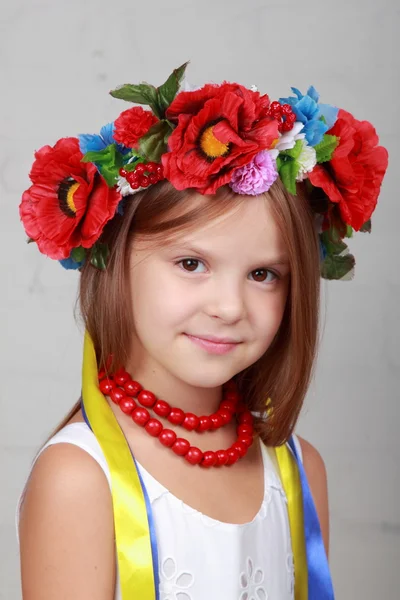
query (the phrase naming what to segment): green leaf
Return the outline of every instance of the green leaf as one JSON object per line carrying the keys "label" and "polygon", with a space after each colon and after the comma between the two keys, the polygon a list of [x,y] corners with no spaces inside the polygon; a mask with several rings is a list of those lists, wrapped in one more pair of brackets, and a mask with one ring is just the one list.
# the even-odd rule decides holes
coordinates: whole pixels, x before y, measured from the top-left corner
{"label": "green leaf", "polygon": [[166,121],[162,120],[152,126],[147,134],[139,140],[139,148],[142,155],[148,160],[156,162],[160,162],[162,154],[166,152],[167,148],[167,142],[171,132],[170,126]]}
{"label": "green leaf", "polygon": [[345,236],[346,238],[350,238],[353,237],[353,229],[350,225],[346,224],[346,232]]}
{"label": "green leaf", "polygon": [[348,251],[348,247],[341,239],[336,237],[331,230],[328,230],[323,232],[320,236],[321,241],[325,247],[328,255],[331,256],[338,256],[344,252]]}
{"label": "green leaf", "polygon": [[364,223],[360,229],[361,232],[364,232],[371,233],[372,224],[371,223],[371,219],[370,219]]}
{"label": "green leaf", "polygon": [[91,151],[86,153],[82,159],[82,162],[91,162],[95,163],[104,179],[105,179],[109,187],[113,187],[115,185],[119,175],[119,171],[123,164],[123,156],[118,151],[115,144],[112,144],[100,151]]}
{"label": "green leaf", "polygon": [[159,110],[157,89],[153,86],[146,83],[143,83],[138,85],[126,84],[118,87],[110,92],[110,95],[116,98],[137,104],[147,105],[150,106],[154,113],[158,118],[162,118],[162,115]]}
{"label": "green leaf", "polygon": [[107,262],[109,255],[109,249],[107,245],[99,242],[92,247],[91,258],[90,262],[94,266],[100,270],[105,270]]}
{"label": "green leaf", "polygon": [[314,147],[316,154],[317,164],[330,161],[337,146],[339,142],[339,138],[336,136],[325,134],[321,142]]}
{"label": "green leaf", "polygon": [[321,266],[321,277],[330,280],[337,280],[345,278],[348,279],[352,279],[354,273],[355,259],[352,254],[349,253],[344,255],[328,255],[322,263]]}
{"label": "green leaf", "polygon": [[296,195],[296,178],[299,171],[299,166],[297,162],[292,159],[284,161],[283,160],[279,169],[279,173],[282,181],[289,193]]}
{"label": "green leaf", "polygon": [[73,248],[71,252],[71,256],[74,261],[74,262],[79,263],[85,261],[86,251],[83,247],[79,246],[80,247]]}
{"label": "green leaf", "polygon": [[292,149],[286,150],[280,153],[280,155],[282,155],[290,157],[294,159],[300,158],[299,157],[303,148],[303,144],[302,140],[297,140],[294,147]]}
{"label": "green leaf", "polygon": [[158,105],[164,116],[166,110],[170,105],[174,99],[178,91],[187,66],[189,62],[186,62],[178,68],[174,70],[165,83],[160,86],[157,90],[158,101]]}

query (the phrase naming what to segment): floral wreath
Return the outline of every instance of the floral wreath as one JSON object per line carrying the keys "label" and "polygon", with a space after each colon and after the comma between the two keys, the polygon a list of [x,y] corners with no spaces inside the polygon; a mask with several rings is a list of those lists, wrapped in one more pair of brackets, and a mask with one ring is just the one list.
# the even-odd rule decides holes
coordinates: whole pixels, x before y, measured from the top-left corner
{"label": "floral wreath", "polygon": [[321,276],[327,279],[352,278],[355,260],[344,241],[356,231],[371,232],[371,220],[388,162],[387,150],[381,147],[374,127],[368,121],[359,121],[343,109],[320,103],[317,91],[311,86],[305,95],[293,87],[294,95],[271,102],[268,94],[261,95],[253,85],[250,89],[236,83],[208,84],[190,91],[180,90],[187,63],[173,72],[163,85],[157,87],[144,83],[137,85],[125,84],[110,92],[113,97],[149,107],[134,106],[122,112],[115,122],[104,126],[98,135],[87,134],[59,139],[53,147],[47,145],[38,150],[30,174],[32,184],[23,194],[19,211],[29,242],[36,242],[40,251],[69,269],[80,269],[87,259],[97,268],[105,269],[109,252],[107,245],[99,241],[105,225],[117,214],[123,215],[124,202],[133,194],[166,179],[178,190],[191,188],[202,194],[215,194],[219,186],[228,185],[238,194],[257,195],[266,192],[279,176],[288,191],[295,197],[297,182],[305,182],[310,203],[318,220],[321,255]]}

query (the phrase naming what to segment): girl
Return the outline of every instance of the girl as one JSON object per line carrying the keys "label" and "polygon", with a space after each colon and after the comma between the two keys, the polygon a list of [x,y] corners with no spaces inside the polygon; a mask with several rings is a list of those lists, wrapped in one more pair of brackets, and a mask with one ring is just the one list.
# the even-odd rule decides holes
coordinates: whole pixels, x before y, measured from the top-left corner
{"label": "girl", "polygon": [[368,230],[388,161],[371,124],[358,121],[347,112],[320,103],[315,89],[273,102],[255,90],[235,84],[207,85],[198,90],[178,91],[186,65],[181,66],[158,88],[145,84],[120,86],[112,95],[151,108],[131,107],[98,134],[67,138],[37,151],[31,174],[32,186],[24,193],[19,211],[27,234],[43,253],[80,272],[80,308],[86,328],[82,377],[82,397],[38,454],[18,507],[23,600],[83,599],[240,600],[333,599],[333,592],[327,560],[329,540],[327,486],[324,462],[314,447],[293,434],[313,370],[317,344],[320,275],[329,279],[350,276],[355,263],[343,239],[355,230]]}

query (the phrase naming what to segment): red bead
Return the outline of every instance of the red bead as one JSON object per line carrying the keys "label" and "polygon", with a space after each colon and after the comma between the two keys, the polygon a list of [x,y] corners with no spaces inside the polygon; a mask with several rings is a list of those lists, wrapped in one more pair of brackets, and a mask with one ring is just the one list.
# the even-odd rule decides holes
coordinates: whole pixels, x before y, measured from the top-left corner
{"label": "red bead", "polygon": [[289,104],[283,104],[281,108],[282,112],[282,114],[286,115],[294,113],[291,105]]}
{"label": "red bead", "polygon": [[191,446],[193,447],[190,447],[184,458],[190,463],[190,464],[195,465],[200,463],[203,457],[203,453],[199,448],[195,447]]}
{"label": "red bead", "polygon": [[159,440],[164,446],[171,447],[175,442],[177,438],[175,432],[169,429],[163,429],[163,430],[159,435]]}
{"label": "red bead", "polygon": [[199,419],[195,414],[191,413],[186,413],[186,415],[182,423],[182,426],[189,431],[196,430],[200,422]]}
{"label": "red bead", "polygon": [[127,395],[131,396],[135,396],[142,390],[142,386],[137,382],[133,380],[128,380],[124,385],[124,389]]}
{"label": "red bead", "polygon": [[123,370],[119,370],[114,376],[114,380],[117,385],[122,386],[127,382],[130,378],[129,374],[125,371]]}
{"label": "red bead", "polygon": [[244,457],[247,452],[248,448],[249,447],[245,444],[239,441],[237,442],[236,442],[232,445],[232,449],[236,450],[238,453],[240,457]]}
{"label": "red bead", "polygon": [[150,415],[146,408],[136,407],[133,411],[131,416],[134,422],[137,424],[144,427],[149,420],[150,418]]}
{"label": "red bead", "polygon": [[183,438],[177,438],[175,442],[172,446],[172,451],[173,449],[174,453],[180,456],[185,456],[190,448],[190,444],[189,441]]}
{"label": "red bead", "polygon": [[287,115],[286,116],[286,120],[292,123],[294,123],[296,120],[296,114],[293,112]]}
{"label": "red bead", "polygon": [[158,165],[156,170],[156,174],[160,177],[158,178],[164,178],[164,172],[163,167],[162,165]]}
{"label": "red bead", "polygon": [[157,164],[153,162],[149,162],[144,166],[146,166],[146,170],[150,173],[156,173],[157,165]]}
{"label": "red bead", "polygon": [[138,174],[143,174],[146,169],[144,164],[142,163],[138,163],[135,168],[135,172]]}
{"label": "red bead", "polygon": [[122,390],[118,388],[114,388],[110,393],[109,395],[111,399],[115,404],[119,404],[126,396],[123,390]]}
{"label": "red bead", "polygon": [[122,411],[126,414],[130,415],[137,405],[135,401],[128,397],[124,397],[119,403],[119,405]]}
{"label": "red bead", "polygon": [[171,411],[171,407],[166,401],[162,400],[157,400],[153,408],[153,411],[158,415],[162,417],[167,417]]}
{"label": "red bead", "polygon": [[231,401],[225,400],[221,402],[220,406],[220,410],[227,410],[231,412],[233,414],[236,410],[236,405]]}
{"label": "red bead", "polygon": [[104,379],[100,382],[99,386],[100,390],[104,395],[108,395],[115,386],[114,387],[114,382],[108,379]]}
{"label": "red bead", "polygon": [[228,459],[226,464],[230,466],[231,465],[238,461],[239,457],[239,454],[237,450],[233,448],[231,448],[227,451],[228,455]]}
{"label": "red bead", "polygon": [[156,402],[157,400],[156,396],[151,392],[146,390],[142,390],[138,395],[138,401],[144,406],[148,408],[152,408]]}
{"label": "red bead", "polygon": [[206,467],[211,467],[215,465],[217,461],[217,456],[215,452],[213,451],[207,451],[203,453],[203,457],[201,462],[201,466]]}
{"label": "red bead", "polygon": [[252,424],[253,422],[253,418],[252,414],[248,411],[247,412],[243,412],[243,413],[239,415],[239,424]]}
{"label": "red bead", "polygon": [[201,416],[199,419],[199,423],[198,430],[199,432],[203,432],[208,430],[212,428],[210,427],[212,426],[210,418],[207,416]]}
{"label": "red bead", "polygon": [[145,426],[146,431],[152,436],[154,437],[158,437],[159,435],[163,430],[163,426],[161,422],[157,419],[151,417]]}
{"label": "red bead", "polygon": [[210,418],[212,424],[212,428],[215,429],[217,429],[223,426],[224,425],[224,421],[220,415],[216,413],[211,415]]}
{"label": "red bead", "polygon": [[154,173],[150,173],[149,178],[149,183],[152,184],[156,184],[158,182],[158,178],[156,174]]}
{"label": "red bead", "polygon": [[129,182],[130,188],[131,186],[132,190],[134,190],[138,189],[140,186],[139,182],[137,181],[134,182]]}
{"label": "red bead", "polygon": [[218,466],[222,466],[227,464],[229,456],[228,457],[228,452],[225,450],[220,450],[216,452]]}
{"label": "red bead", "polygon": [[128,172],[126,176],[126,178],[129,184],[131,185],[135,183],[138,183],[139,179],[139,175],[134,171],[132,172]]}
{"label": "red bead", "polygon": [[245,444],[248,448],[249,447],[253,444],[253,436],[248,434],[242,434],[239,438],[238,442],[241,443]]}
{"label": "red bead", "polygon": [[284,133],[289,131],[293,128],[293,124],[288,121],[283,121],[278,129],[280,129],[280,131]]}
{"label": "red bead", "polygon": [[239,436],[244,434],[245,435],[252,435],[254,431],[254,428],[252,424],[246,423],[244,424],[240,424],[237,429],[237,432]]}
{"label": "red bead", "polygon": [[141,187],[146,188],[150,185],[150,182],[148,176],[144,175],[143,174],[139,181],[139,183]]}
{"label": "red bead", "polygon": [[122,167],[119,171],[120,176],[125,177],[126,177],[127,173],[127,171],[123,168]]}
{"label": "red bead", "polygon": [[181,409],[177,408],[172,408],[167,418],[169,422],[170,422],[175,425],[181,425],[185,417],[185,413]]}
{"label": "red bead", "polygon": [[270,106],[270,109],[269,109],[271,113],[276,113],[280,114],[281,112],[281,104],[277,101],[273,101]]}
{"label": "red bead", "polygon": [[228,410],[220,409],[217,413],[222,419],[225,425],[226,424],[227,424],[232,420],[233,416],[232,412]]}
{"label": "red bead", "polygon": [[224,395],[224,401],[229,401],[233,403],[236,406],[240,399],[240,394],[236,391],[229,391],[225,394]]}

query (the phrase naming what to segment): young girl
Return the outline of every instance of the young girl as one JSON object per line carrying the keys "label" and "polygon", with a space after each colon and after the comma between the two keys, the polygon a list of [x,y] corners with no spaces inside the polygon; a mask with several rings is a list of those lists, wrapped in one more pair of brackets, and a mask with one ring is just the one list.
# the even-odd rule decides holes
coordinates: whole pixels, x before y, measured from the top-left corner
{"label": "young girl", "polygon": [[355,230],[367,231],[388,161],[372,126],[333,106],[320,104],[316,89],[271,103],[268,96],[236,84],[206,85],[199,90],[179,91],[186,65],[181,66],[158,88],[145,84],[118,87],[112,95],[150,108],[131,107],[98,134],[67,138],[37,151],[31,174],[32,186],[24,193],[19,211],[27,234],[46,255],[80,271],[80,308],[86,328],[82,376],[82,397],[38,454],[17,510],[24,600],[135,600],[321,600],[334,598],[327,559],[329,539],[327,484],[324,464],[315,447],[293,434],[312,373],[318,341],[319,278],[336,279],[350,277],[355,263],[343,240]]}

